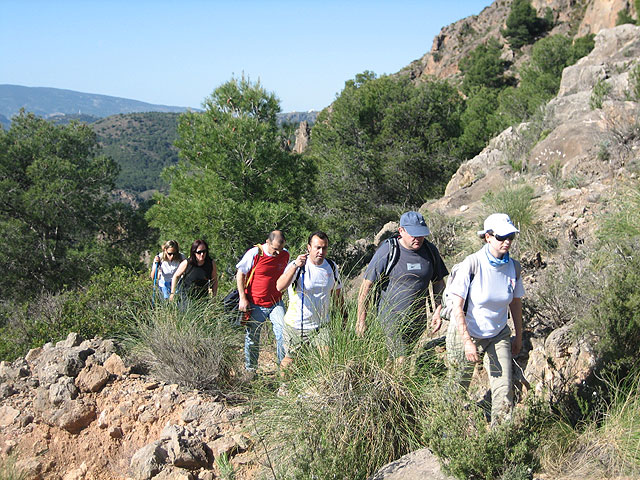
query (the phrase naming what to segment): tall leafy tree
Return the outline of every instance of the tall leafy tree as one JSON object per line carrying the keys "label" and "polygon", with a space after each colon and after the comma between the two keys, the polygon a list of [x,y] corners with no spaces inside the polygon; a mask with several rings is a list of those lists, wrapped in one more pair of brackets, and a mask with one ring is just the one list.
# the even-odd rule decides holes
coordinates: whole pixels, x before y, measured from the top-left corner
{"label": "tall leafy tree", "polygon": [[123,212],[110,206],[107,194],[113,187],[119,169],[113,160],[99,155],[95,135],[87,125],[74,123],[64,126],[57,126],[33,115],[22,112],[13,119],[9,131],[0,129],[0,235],[3,239],[3,271],[0,277],[1,299],[28,297],[42,291],[54,291],[83,282],[104,261],[106,252],[110,250],[121,236],[116,227],[122,226]]}
{"label": "tall leafy tree", "polygon": [[550,18],[542,18],[538,17],[535,8],[532,7],[530,0],[514,0],[511,6],[510,12],[506,20],[506,28],[502,33],[509,41],[510,45],[514,48],[518,48],[531,43],[551,27]]}
{"label": "tall leafy tree", "polygon": [[502,53],[502,46],[495,38],[491,37],[487,42],[478,46],[466,57],[460,61],[460,69],[464,75],[462,89],[465,94],[470,95],[482,87],[499,90],[514,82],[512,78],[505,76],[505,71],[508,65],[501,57]]}
{"label": "tall leafy tree", "polygon": [[462,108],[462,100],[456,90],[442,82],[431,82],[415,85],[406,77],[377,76],[371,72],[363,72],[345,83],[345,87],[332,105],[319,116],[312,132],[310,156],[318,166],[318,194],[314,200],[314,214],[323,221],[323,225],[339,239],[344,240],[369,235],[391,218],[396,218],[400,209],[418,207],[426,200],[441,194],[457,163],[456,139],[460,134],[459,116]]}
{"label": "tall leafy tree", "polygon": [[275,228],[283,228],[290,238],[305,227],[305,216],[301,211],[301,203],[307,194],[314,172],[304,159],[282,148],[281,136],[276,123],[276,115],[280,110],[278,99],[259,84],[243,78],[230,80],[216,89],[204,102],[204,112],[190,112],[181,116],[178,129],[179,164],[164,171],[164,178],[170,185],[169,195],[157,197],[157,202],[148,212],[149,221],[166,238],[174,238],[187,245],[197,238],[206,238],[212,249],[212,254],[224,269],[231,270],[248,245],[263,239],[267,232]]}

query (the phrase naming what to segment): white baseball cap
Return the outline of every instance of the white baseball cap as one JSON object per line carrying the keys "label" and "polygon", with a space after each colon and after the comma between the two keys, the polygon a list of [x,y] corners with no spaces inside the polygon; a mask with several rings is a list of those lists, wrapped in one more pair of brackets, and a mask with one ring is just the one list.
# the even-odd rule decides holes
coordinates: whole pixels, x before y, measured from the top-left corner
{"label": "white baseball cap", "polygon": [[503,213],[494,213],[487,217],[484,222],[484,229],[477,232],[478,236],[483,237],[487,232],[501,236],[506,236],[515,233],[519,233],[519,230],[515,226],[508,215]]}

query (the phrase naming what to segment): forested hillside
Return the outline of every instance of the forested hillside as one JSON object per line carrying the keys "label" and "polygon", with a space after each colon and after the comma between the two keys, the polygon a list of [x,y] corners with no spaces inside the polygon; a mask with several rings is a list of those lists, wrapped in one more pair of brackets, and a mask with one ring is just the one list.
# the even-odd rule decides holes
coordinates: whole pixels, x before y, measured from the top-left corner
{"label": "forested hillside", "polygon": [[162,172],[166,167],[177,164],[178,158],[178,151],[174,144],[177,137],[177,131],[178,113],[170,113],[150,112],[111,116],[97,121],[91,125],[102,148],[103,154],[115,160],[120,167],[120,172],[116,181],[116,187],[132,193],[139,194],[147,190],[156,190],[166,186],[161,177]]}

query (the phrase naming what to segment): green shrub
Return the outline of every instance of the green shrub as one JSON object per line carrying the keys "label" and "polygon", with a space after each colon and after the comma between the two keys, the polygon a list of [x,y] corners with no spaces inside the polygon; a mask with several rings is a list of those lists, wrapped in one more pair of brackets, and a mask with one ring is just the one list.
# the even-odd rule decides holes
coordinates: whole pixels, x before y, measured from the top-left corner
{"label": "green shrub", "polygon": [[610,84],[606,83],[605,79],[599,79],[594,86],[589,102],[591,110],[601,109],[604,101],[609,94],[612,88]]}
{"label": "green shrub", "polygon": [[636,243],[625,247],[620,247],[619,254],[612,259],[615,264],[609,271],[603,271],[602,286],[602,295],[598,303],[587,318],[580,319],[577,325],[578,331],[591,332],[596,336],[597,340],[594,344],[594,348],[601,360],[603,369],[614,372],[619,371],[622,375],[640,365],[638,358],[638,346],[640,342],[640,291],[638,287],[640,280],[640,258],[635,254],[638,250],[640,243]]}
{"label": "green shrub", "polygon": [[453,396],[443,388],[431,390],[427,410],[422,417],[424,424],[424,439],[430,449],[444,461],[445,469],[458,479],[484,479],[489,480],[501,478],[522,479],[530,477],[523,475],[536,469],[538,465],[537,448],[544,437],[545,427],[549,419],[546,407],[540,402],[529,401],[527,407],[517,411],[513,421],[491,429],[486,423],[484,411],[461,396]]}
{"label": "green shrub", "polygon": [[508,39],[511,46],[516,49],[533,42],[536,38],[553,26],[549,21],[552,17],[547,15],[547,19],[538,17],[536,11],[532,6],[530,0],[514,0],[511,6],[510,12],[506,21],[506,28],[501,33]]}
{"label": "green shrub", "polygon": [[460,69],[464,76],[462,85],[462,89],[465,94],[470,95],[475,88],[480,88],[485,87],[491,89],[499,89],[503,88],[508,84],[509,80],[504,74],[508,64],[501,57],[501,53],[502,46],[495,38],[491,37],[487,42],[478,46],[460,61]]}
{"label": "green shrub", "polygon": [[229,392],[234,385],[234,380],[240,371],[241,334],[239,329],[232,324],[220,307],[206,300],[202,302],[189,302],[185,304],[160,304],[155,308],[140,312],[134,323],[124,337],[124,343],[132,359],[136,362],[148,368],[153,376],[169,383],[175,383],[193,388],[221,393]]}
{"label": "green shrub", "polygon": [[620,10],[618,13],[616,21],[616,26],[617,26],[625,24],[634,24],[636,23],[635,19],[631,16],[628,10]]}
{"label": "green shrub", "polygon": [[91,338],[95,336],[110,337],[118,335],[127,329],[139,311],[149,307],[151,298],[152,286],[149,279],[135,271],[124,267],[102,270],[93,276],[86,287],[58,294],[43,293],[30,302],[21,304],[4,304],[0,310],[0,358],[10,360],[26,354],[29,349],[66,338],[69,332],[76,332],[86,338]]}

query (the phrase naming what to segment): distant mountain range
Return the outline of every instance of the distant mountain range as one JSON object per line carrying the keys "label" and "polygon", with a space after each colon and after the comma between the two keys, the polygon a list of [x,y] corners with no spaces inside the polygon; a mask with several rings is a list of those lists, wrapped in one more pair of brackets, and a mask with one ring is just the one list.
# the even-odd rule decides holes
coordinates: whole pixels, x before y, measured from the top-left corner
{"label": "distant mountain range", "polygon": [[27,111],[46,118],[59,115],[88,115],[99,118],[117,114],[145,112],[166,112],[178,113],[186,111],[186,107],[169,106],[152,104],[135,100],[104,95],[85,93],[63,89],[40,87],[29,87],[5,84],[0,86],[0,114],[8,119],[17,114],[22,107]]}
{"label": "distant mountain range", "polygon": [[[8,128],[10,124],[10,119],[23,108],[27,111],[59,123],[67,123],[72,120],[90,123],[112,115],[122,114],[155,112],[170,113],[181,113],[187,111],[186,107],[159,105],[117,97],[79,92],[70,90],[44,87],[29,87],[5,84],[0,86],[0,125]],[[278,115],[279,124],[286,123],[299,123],[306,120],[311,126],[315,121],[319,111],[310,111],[306,112],[286,112]]]}

